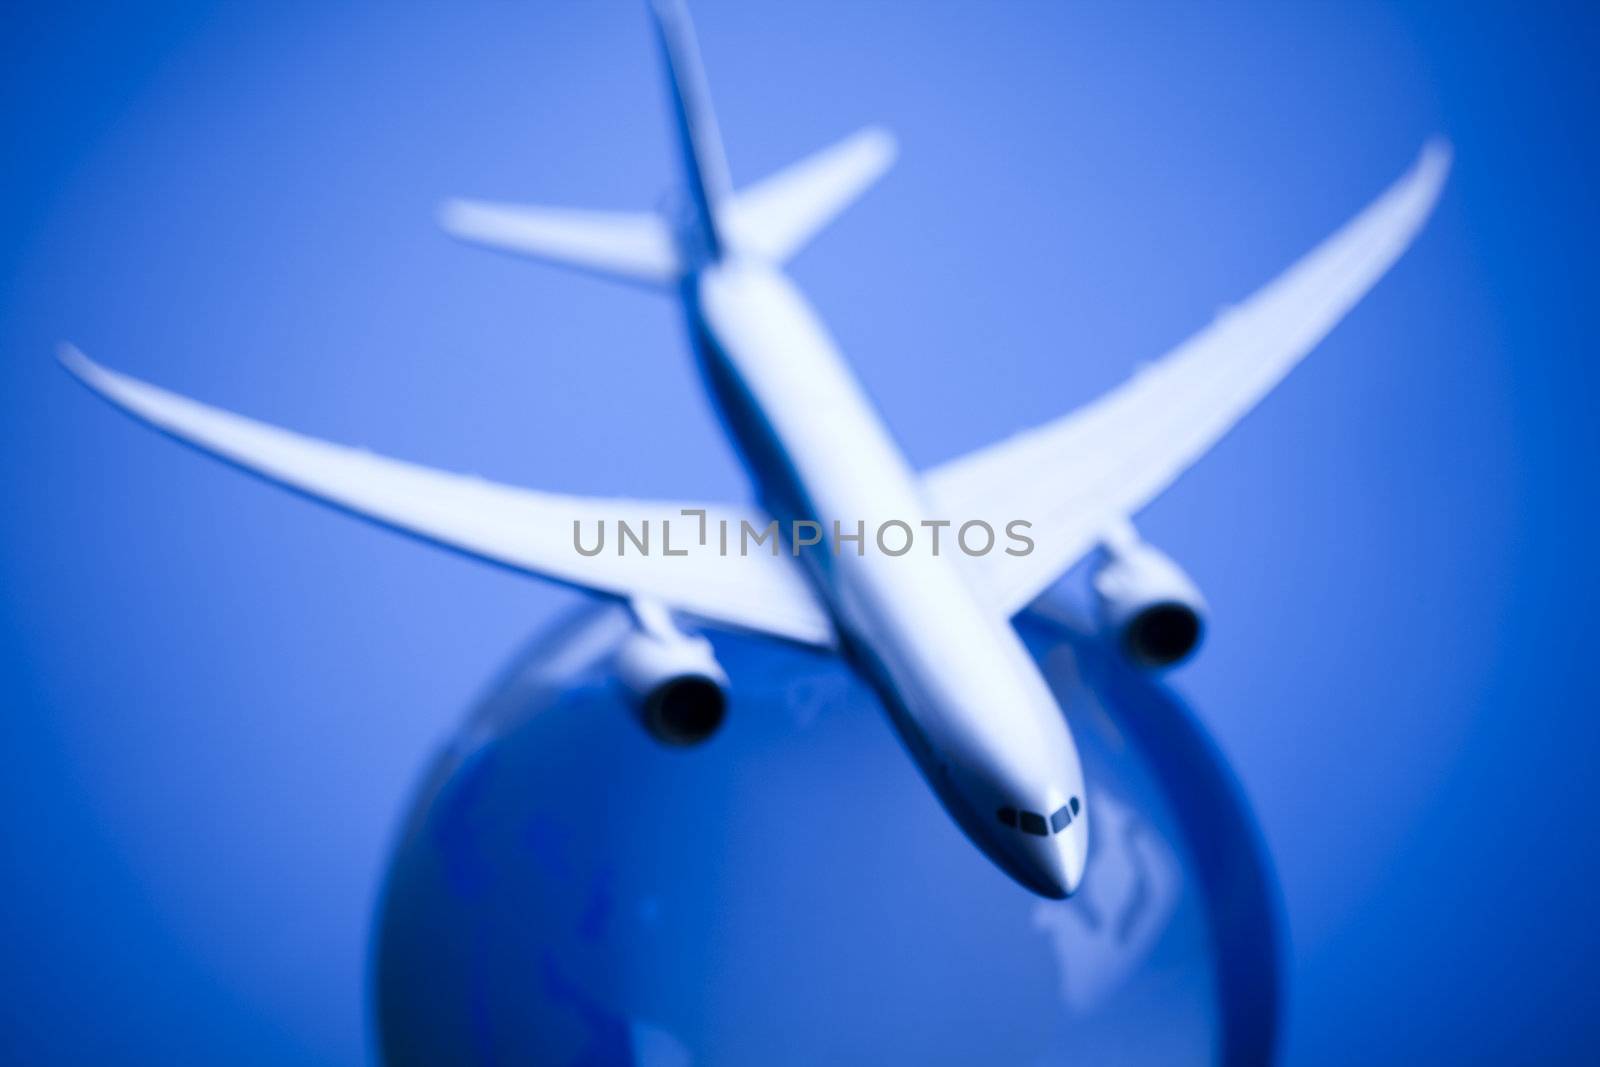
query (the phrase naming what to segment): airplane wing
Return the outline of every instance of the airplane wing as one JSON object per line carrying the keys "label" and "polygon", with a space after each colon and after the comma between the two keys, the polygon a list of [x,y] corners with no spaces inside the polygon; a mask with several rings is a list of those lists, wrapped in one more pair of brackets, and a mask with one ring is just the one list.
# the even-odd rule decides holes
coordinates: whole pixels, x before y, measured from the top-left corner
{"label": "airplane wing", "polygon": [[[71,346],[62,346],[60,360],[85,385],[117,407],[181,441],[264,478],[371,521],[490,562],[619,599],[646,598],[712,623],[769,634],[808,645],[831,646],[834,628],[793,557],[786,552],[718,555],[715,532],[699,543],[701,529],[716,531],[718,520],[727,520],[735,537],[743,520],[760,532],[770,520],[755,510],[706,505],[705,528],[697,515],[685,517],[681,510],[701,505],[546,494],[436,470],[290,432],[193,401],[99,366]],[[617,520],[638,532],[649,519],[650,555],[643,554],[630,542],[626,556],[619,553]],[[594,548],[597,522],[606,524],[609,536],[603,551],[589,556],[578,551],[574,523],[581,523],[583,548]],[[665,554],[663,521],[671,519],[672,555]]]}
{"label": "airplane wing", "polygon": [[1212,447],[1328,333],[1407,248],[1435,205],[1449,166],[1449,147],[1431,142],[1410,170],[1365,210],[1276,279],[1126,383],[1066,417],[938,466],[925,474],[925,490],[936,513],[953,520],[985,519],[999,532],[1014,519],[1030,520],[1036,548],[1024,557],[995,553],[973,559],[985,595],[1008,615],[1020,611],[1101,540],[1103,532],[1143,508]]}

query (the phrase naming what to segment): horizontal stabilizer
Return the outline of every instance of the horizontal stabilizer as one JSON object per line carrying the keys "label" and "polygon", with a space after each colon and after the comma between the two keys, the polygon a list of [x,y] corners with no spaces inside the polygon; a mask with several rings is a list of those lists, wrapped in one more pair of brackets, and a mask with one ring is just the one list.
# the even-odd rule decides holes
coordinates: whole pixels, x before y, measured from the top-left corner
{"label": "horizontal stabilizer", "polygon": [[440,225],[449,233],[460,240],[613,278],[648,285],[669,287],[677,283],[683,269],[671,230],[660,217],[647,213],[617,213],[548,208],[458,199],[447,201],[440,210]]}
{"label": "horizontal stabilizer", "polygon": [[814,235],[860,196],[891,166],[897,152],[893,136],[881,127],[869,127],[741,191],[720,212],[732,243],[742,250],[776,262],[786,261],[806,245]]}

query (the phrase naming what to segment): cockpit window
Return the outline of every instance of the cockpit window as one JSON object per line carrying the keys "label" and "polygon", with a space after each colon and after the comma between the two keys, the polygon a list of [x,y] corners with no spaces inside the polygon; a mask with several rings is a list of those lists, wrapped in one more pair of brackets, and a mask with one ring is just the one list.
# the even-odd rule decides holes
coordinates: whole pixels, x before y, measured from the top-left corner
{"label": "cockpit window", "polygon": [[1074,796],[1046,819],[1044,815],[1008,806],[998,809],[997,816],[1004,825],[1038,836],[1047,836],[1053,833],[1059,833],[1070,825],[1082,808],[1079,799]]}

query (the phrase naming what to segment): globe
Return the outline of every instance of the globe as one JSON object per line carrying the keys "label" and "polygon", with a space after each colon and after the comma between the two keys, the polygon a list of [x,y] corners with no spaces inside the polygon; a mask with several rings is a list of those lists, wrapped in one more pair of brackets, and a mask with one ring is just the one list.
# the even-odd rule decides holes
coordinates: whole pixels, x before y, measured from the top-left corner
{"label": "globe", "polygon": [[749,635],[712,635],[731,682],[729,718],[710,741],[682,750],[652,741],[607,666],[630,622],[618,608],[593,607],[564,620],[532,642],[491,687],[426,773],[393,854],[374,934],[373,1003],[381,1051],[389,1064],[1044,1064],[1266,1062],[1279,1025],[1281,923],[1275,882],[1254,821],[1230,772],[1188,706],[1093,639],[1025,623],[1023,633],[1059,699],[1081,749],[1095,821],[1085,884],[1067,901],[1044,900],[1017,886],[965,839],[922,781],[868,688],[837,658]]}

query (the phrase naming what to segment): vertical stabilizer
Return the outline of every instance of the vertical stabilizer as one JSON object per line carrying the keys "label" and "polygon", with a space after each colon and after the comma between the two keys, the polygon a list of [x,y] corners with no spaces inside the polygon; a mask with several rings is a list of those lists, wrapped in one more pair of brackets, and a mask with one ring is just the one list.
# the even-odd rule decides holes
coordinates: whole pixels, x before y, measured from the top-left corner
{"label": "vertical stabilizer", "polygon": [[674,115],[694,217],[694,230],[699,244],[698,257],[715,260],[722,255],[725,245],[717,223],[718,205],[728,196],[731,186],[726,160],[712,107],[692,23],[681,0],[651,0],[650,6],[667,63]]}

